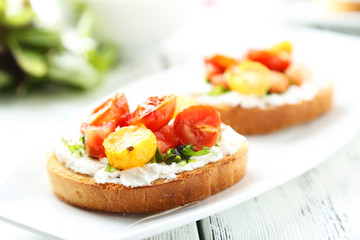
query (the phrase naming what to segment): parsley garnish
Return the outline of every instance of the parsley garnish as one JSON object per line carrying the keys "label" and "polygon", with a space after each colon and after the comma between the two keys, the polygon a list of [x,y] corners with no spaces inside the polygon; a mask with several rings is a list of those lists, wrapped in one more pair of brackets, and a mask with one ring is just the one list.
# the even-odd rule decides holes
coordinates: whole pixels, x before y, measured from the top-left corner
{"label": "parsley garnish", "polygon": [[73,144],[71,145],[66,139],[62,138],[62,141],[65,146],[68,147],[68,148],[73,156],[82,157],[85,153],[85,145],[83,144]]}
{"label": "parsley garnish", "polygon": [[110,172],[108,173],[112,173],[117,170],[118,170],[118,169],[110,165],[110,163],[108,163],[105,169],[105,171]]}
{"label": "parsley garnish", "polygon": [[79,140],[82,144],[83,142],[84,147],[85,145],[85,135],[81,135],[80,139]]}
{"label": "parsley garnish", "polygon": [[186,145],[182,151],[181,152],[181,153],[187,161],[188,160],[193,156],[200,156],[205,155],[210,153],[214,155],[214,156],[218,156],[218,153],[214,151],[207,147],[203,147],[203,149],[198,151],[195,151],[193,150],[191,145]]}
{"label": "parsley garnish", "polygon": [[180,145],[174,148],[168,149],[166,153],[162,155],[158,148],[157,150],[154,157],[152,159],[149,163],[158,163],[163,162],[169,165],[175,162],[181,166],[185,166],[187,163],[196,161],[195,159],[191,159],[192,156],[200,156],[208,154],[213,154],[214,156],[218,156],[218,153],[214,151],[207,147],[203,147],[200,151],[195,151],[193,146],[191,145]]}
{"label": "parsley garnish", "polygon": [[184,166],[188,164],[188,162],[184,160],[183,160],[178,163],[178,164],[183,167]]}
{"label": "parsley garnish", "polygon": [[229,89],[223,86],[215,86],[215,88],[214,86],[208,94],[209,95],[214,97],[217,96],[221,95],[230,91]]}
{"label": "parsley garnish", "polygon": [[221,145],[219,144],[222,138],[222,136],[221,134],[217,141],[215,145],[217,147],[219,147]]}
{"label": "parsley garnish", "polygon": [[155,154],[151,160],[150,159],[149,163],[161,162],[162,160],[162,155],[158,147],[157,148]]}

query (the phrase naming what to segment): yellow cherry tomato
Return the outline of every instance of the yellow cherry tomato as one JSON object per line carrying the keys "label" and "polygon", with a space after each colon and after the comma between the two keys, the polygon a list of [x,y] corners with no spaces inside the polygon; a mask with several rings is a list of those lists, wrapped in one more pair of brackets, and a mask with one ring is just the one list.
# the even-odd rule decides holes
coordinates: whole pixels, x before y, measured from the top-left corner
{"label": "yellow cherry tomato", "polygon": [[267,67],[260,63],[248,60],[245,60],[238,65],[227,70],[225,74],[229,80],[230,89],[246,95],[258,95],[260,96],[266,94],[269,90],[271,85],[271,81],[270,77],[271,71]]}
{"label": "yellow cherry tomato", "polygon": [[272,53],[278,54],[284,52],[289,53],[287,54],[291,54],[292,50],[292,45],[290,41],[284,41],[282,42],[281,42],[275,45],[268,49],[269,52],[274,52]]}
{"label": "yellow cherry tomato", "polygon": [[127,169],[142,166],[151,160],[155,154],[157,147],[157,142],[156,137],[152,131],[146,128],[144,124],[137,124],[135,125],[131,125],[127,127],[122,127],[117,131],[112,133],[104,140],[103,144],[105,151],[105,153],[111,166],[115,167],[119,169]]}
{"label": "yellow cherry tomato", "polygon": [[183,109],[192,105],[196,105],[197,103],[194,99],[189,97],[183,96],[177,96],[176,101],[176,108],[174,113],[173,118],[175,118],[179,112],[183,110]]}

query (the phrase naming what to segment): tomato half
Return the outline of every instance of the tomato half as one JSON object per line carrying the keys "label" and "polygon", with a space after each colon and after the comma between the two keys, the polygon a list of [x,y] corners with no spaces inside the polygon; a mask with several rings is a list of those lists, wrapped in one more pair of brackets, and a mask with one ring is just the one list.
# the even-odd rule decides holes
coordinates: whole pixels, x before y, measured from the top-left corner
{"label": "tomato half", "polygon": [[222,86],[226,88],[229,88],[229,83],[228,79],[224,73],[220,74],[219,74],[208,76],[207,79],[213,86]]}
{"label": "tomato half", "polygon": [[105,151],[103,146],[103,142],[106,137],[111,133],[114,132],[117,126],[114,120],[109,122],[105,122],[97,126],[90,125],[88,126],[84,129],[85,141],[86,151],[89,156],[96,158],[100,158],[105,157]]}
{"label": "tomato half", "polygon": [[108,160],[110,165],[119,169],[127,169],[142,166],[152,159],[155,154],[157,147],[157,141],[155,136],[153,132],[145,127],[144,124],[137,124],[119,128],[117,131],[112,133],[104,140],[103,145],[105,149],[106,156]]}
{"label": "tomato half", "polygon": [[223,72],[229,67],[237,63],[237,60],[233,58],[222,55],[216,54],[218,55],[211,56],[213,57],[207,58],[205,59],[205,63],[212,64],[212,65],[217,67],[218,68]]}
{"label": "tomato half", "polygon": [[287,52],[285,53],[291,54],[292,52],[292,43],[289,41],[282,41],[284,42],[280,42],[273,46],[267,49],[267,51],[272,52],[278,54],[278,53]]}
{"label": "tomato half", "polygon": [[211,84],[216,85],[217,83],[218,82],[214,81],[214,77],[217,78],[217,76],[223,76],[224,72],[222,69],[210,63],[206,63],[206,80],[210,82]]}
{"label": "tomato half", "polygon": [[84,134],[85,129],[89,126],[98,126],[105,122],[114,121],[116,125],[122,126],[126,126],[130,113],[128,103],[126,98],[124,94],[117,93],[112,97],[96,108],[93,111],[91,115],[88,120],[81,126],[81,132]]}
{"label": "tomato half", "polygon": [[214,75],[218,75],[223,74],[225,70],[209,62],[206,61],[208,60],[205,60],[206,74],[207,79]]}
{"label": "tomato half", "polygon": [[252,95],[256,95],[261,96],[267,93],[271,85],[270,75],[271,71],[267,67],[260,63],[255,61],[245,60],[236,66],[229,68],[224,75],[228,76],[230,89],[238,92],[241,94]]}
{"label": "tomato half", "polygon": [[168,95],[169,96],[155,97],[149,97],[145,103],[138,105],[137,109],[132,113],[132,117],[128,122],[131,126],[139,123],[142,123],[148,128],[154,132],[162,127],[168,123],[171,119],[175,111],[176,105],[176,96]]}
{"label": "tomato half", "polygon": [[194,105],[184,109],[184,110],[179,113],[175,119],[174,126],[175,134],[179,137],[181,144],[191,144],[195,146],[196,150],[200,150],[202,147],[212,147],[216,142],[219,136],[220,132],[220,126],[221,122],[219,114],[214,108],[210,106],[200,105]]}
{"label": "tomato half", "polygon": [[223,86],[227,88],[228,88],[228,82],[225,76],[224,75],[225,70],[233,65],[234,65],[238,62],[235,59],[221,55],[215,55],[213,56],[205,59],[206,71],[206,78],[212,85],[217,86]]}
{"label": "tomato half", "polygon": [[161,153],[164,154],[169,148],[173,148],[179,145],[180,145],[180,141],[178,137],[177,137],[175,133],[173,124],[169,125],[170,124],[167,124],[155,132],[156,140],[157,138],[157,144]]}
{"label": "tomato half", "polygon": [[270,89],[269,90],[270,93],[281,93],[285,91],[289,88],[290,82],[289,78],[283,73],[278,72],[276,71],[272,71],[270,75],[271,85]]}
{"label": "tomato half", "polygon": [[284,52],[278,53],[274,53],[269,51],[261,50],[249,50],[246,57],[250,60],[262,63],[264,65],[270,69],[276,71],[283,72],[288,68],[291,63],[290,55],[288,53]]}
{"label": "tomato half", "polygon": [[92,123],[96,125],[97,124],[110,121],[115,121],[117,125],[124,126],[125,126],[130,114],[128,103],[126,98],[124,94],[122,93],[116,93],[115,96],[105,102],[94,110],[93,113],[94,116],[92,120]]}

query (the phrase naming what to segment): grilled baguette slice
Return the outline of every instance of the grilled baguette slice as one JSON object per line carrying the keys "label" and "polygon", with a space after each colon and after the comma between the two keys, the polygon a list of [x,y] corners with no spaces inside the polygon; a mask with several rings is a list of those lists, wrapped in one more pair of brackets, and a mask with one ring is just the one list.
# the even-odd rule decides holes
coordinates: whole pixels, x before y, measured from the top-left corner
{"label": "grilled baguette slice", "polygon": [[262,109],[258,108],[244,108],[240,106],[233,107],[228,105],[222,104],[213,105],[220,113],[222,122],[230,126],[239,133],[245,135],[270,133],[294,125],[300,124],[304,122],[310,121],[316,118],[330,110],[332,106],[333,90],[332,84],[328,87],[320,90],[312,100],[307,101],[303,101],[297,104],[286,104],[279,106]]}
{"label": "grilled baguette slice", "polygon": [[48,158],[47,166],[48,174],[53,190],[56,196],[63,201],[75,206],[87,209],[108,211],[113,212],[125,212],[138,213],[162,211],[189,203],[197,201],[219,192],[231,186],[240,180],[244,176],[247,163],[248,144],[245,140],[238,151],[215,162],[207,164],[200,168],[190,171],[185,171],[178,174],[176,179],[168,181],[161,179],[156,180],[149,186],[131,188],[123,185],[110,183],[99,184],[90,176],[77,173],[67,168],[57,160],[55,154],[51,154]]}

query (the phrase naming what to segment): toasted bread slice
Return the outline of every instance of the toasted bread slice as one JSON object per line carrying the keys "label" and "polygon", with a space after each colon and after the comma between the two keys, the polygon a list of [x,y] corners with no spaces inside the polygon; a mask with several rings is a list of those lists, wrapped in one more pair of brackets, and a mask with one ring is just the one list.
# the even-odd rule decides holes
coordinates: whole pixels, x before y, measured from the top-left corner
{"label": "toasted bread slice", "polygon": [[332,85],[330,85],[326,88],[322,89],[316,94],[312,100],[302,101],[296,104],[286,104],[279,106],[262,109],[258,108],[244,108],[240,106],[235,107],[223,104],[212,105],[220,112],[222,121],[226,124],[231,126],[234,130],[241,134],[247,135],[254,134],[261,134],[268,133],[305,122],[310,121],[327,112],[332,107],[333,89]]}
{"label": "toasted bread slice", "polygon": [[178,174],[176,179],[166,181],[165,179],[157,179],[149,186],[136,187],[132,188],[119,184],[110,183],[100,184],[95,181],[91,176],[77,173],[67,168],[57,160],[55,154],[49,155],[47,165],[48,175],[55,195],[60,199],[72,205],[83,208],[95,210],[101,210],[113,212],[125,212],[138,213],[162,211],[189,203],[197,201],[219,192],[229,187],[237,182],[244,176],[247,162],[248,143],[244,141],[238,151],[215,162],[209,163],[202,167],[189,171],[185,171]]}

